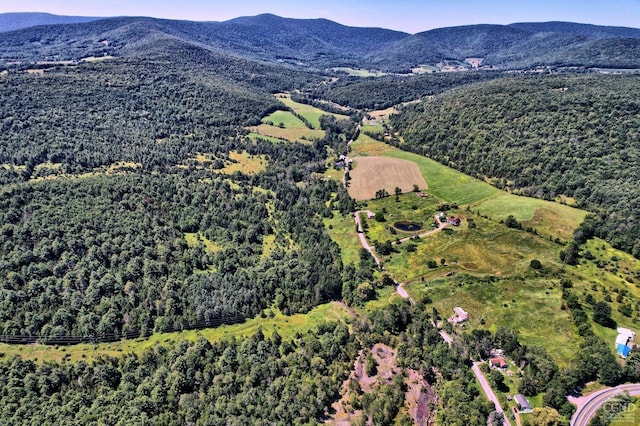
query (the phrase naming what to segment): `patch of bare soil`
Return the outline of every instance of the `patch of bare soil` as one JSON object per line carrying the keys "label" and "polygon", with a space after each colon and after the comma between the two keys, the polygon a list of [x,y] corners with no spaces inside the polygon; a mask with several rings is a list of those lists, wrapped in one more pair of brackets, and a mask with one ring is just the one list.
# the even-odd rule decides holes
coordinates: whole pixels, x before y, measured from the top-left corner
{"label": "patch of bare soil", "polygon": [[[369,351],[361,351],[352,371],[349,377],[343,384],[341,388],[342,398],[332,405],[334,412],[326,422],[328,425],[346,426],[351,424],[364,415],[362,410],[353,408],[358,405],[358,401],[361,394],[370,393],[378,386],[382,384],[388,385],[392,383],[395,375],[403,373],[397,364],[396,351],[392,348],[383,344],[376,344],[371,348],[371,353],[377,364],[377,375],[367,377],[365,365]],[[408,389],[405,395],[405,407],[413,419],[415,424],[420,426],[433,424],[433,418],[429,403],[437,397],[431,387],[417,370],[407,369],[405,381]],[[369,420],[366,424],[371,424]]]}

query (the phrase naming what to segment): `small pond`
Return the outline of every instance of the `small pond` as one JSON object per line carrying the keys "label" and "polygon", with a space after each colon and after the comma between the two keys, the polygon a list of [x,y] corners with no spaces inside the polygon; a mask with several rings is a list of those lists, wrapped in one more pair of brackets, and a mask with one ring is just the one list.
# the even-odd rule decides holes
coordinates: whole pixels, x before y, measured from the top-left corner
{"label": "small pond", "polygon": [[417,223],[409,221],[398,221],[393,224],[393,227],[401,231],[408,232],[414,232],[418,231],[422,229],[421,225]]}

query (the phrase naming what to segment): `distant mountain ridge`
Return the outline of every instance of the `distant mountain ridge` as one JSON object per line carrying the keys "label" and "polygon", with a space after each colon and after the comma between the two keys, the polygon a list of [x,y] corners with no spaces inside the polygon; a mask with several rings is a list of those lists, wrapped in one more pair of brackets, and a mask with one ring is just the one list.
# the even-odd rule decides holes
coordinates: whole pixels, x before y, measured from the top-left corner
{"label": "distant mountain ridge", "polygon": [[567,67],[640,68],[640,29],[560,22],[518,23],[507,25],[476,25],[442,28],[411,34],[380,28],[349,27],[326,19],[289,19],[270,14],[242,17],[223,22],[197,22],[138,17],[95,19],[85,22],[40,25],[0,34],[0,64],[68,60],[76,60],[83,57],[108,55],[125,57],[146,55],[159,49],[168,39],[217,52],[250,59],[318,70],[340,66],[377,69],[392,72],[406,72],[412,67],[446,61],[462,61],[469,57],[482,58],[482,67],[497,69],[525,69],[544,66]]}
{"label": "distant mountain ridge", "polygon": [[72,16],[55,15],[50,13],[28,12],[19,12],[17,13],[6,13],[0,14],[0,32],[12,31],[40,25],[44,25],[65,24],[89,22],[104,18],[94,17]]}

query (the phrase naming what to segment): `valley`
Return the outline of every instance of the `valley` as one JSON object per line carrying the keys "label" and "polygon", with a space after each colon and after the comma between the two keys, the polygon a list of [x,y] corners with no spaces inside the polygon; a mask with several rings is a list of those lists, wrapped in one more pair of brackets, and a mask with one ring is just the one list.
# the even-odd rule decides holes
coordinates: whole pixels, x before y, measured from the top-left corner
{"label": "valley", "polygon": [[[346,27],[327,20],[299,20],[263,15],[209,23],[121,17],[2,30],[0,18],[0,342],[0,424],[124,424],[434,424],[498,425],[503,418],[487,400],[471,369],[472,362],[482,368],[506,416],[521,408],[513,395],[526,395],[533,413],[519,412],[518,421],[531,425],[541,415],[567,425],[575,409],[566,396],[596,388],[640,381],[637,349],[619,357],[618,327],[640,333],[640,264],[637,243],[640,232],[635,181],[639,158],[637,50],[640,30],[564,23],[491,25],[438,29],[412,35],[384,29]],[[625,73],[605,74],[600,69],[624,69]]]}

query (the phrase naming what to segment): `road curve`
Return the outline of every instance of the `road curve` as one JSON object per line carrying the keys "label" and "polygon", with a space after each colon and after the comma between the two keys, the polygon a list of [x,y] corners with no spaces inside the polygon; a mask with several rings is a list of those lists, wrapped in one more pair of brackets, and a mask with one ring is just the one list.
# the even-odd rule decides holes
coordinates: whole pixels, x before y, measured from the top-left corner
{"label": "road curve", "polygon": [[587,426],[590,420],[595,414],[605,403],[608,399],[617,395],[621,394],[626,391],[633,396],[640,396],[640,384],[624,384],[612,388],[608,388],[594,393],[588,396],[588,400],[578,407],[571,419],[571,426]]}

